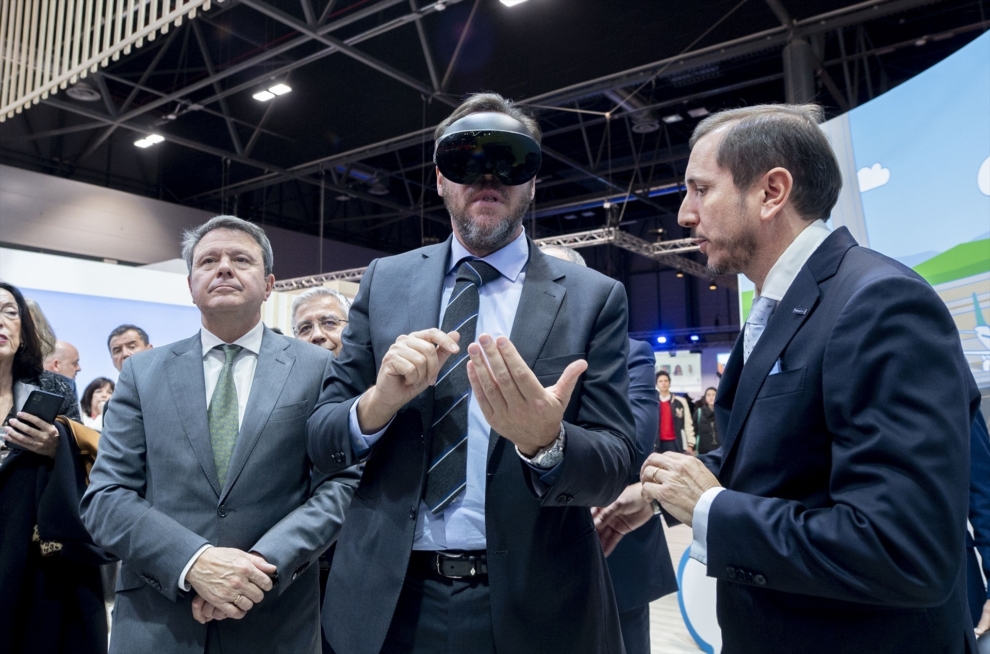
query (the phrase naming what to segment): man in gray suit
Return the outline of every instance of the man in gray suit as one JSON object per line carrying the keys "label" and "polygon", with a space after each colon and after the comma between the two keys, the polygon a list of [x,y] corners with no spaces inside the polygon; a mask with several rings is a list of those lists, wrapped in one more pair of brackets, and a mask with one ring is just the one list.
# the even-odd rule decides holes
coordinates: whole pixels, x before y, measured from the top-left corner
{"label": "man in gray suit", "polygon": [[108,404],[98,458],[82,506],[84,522],[98,543],[122,559],[110,648],[111,652],[319,652],[318,570],[311,564],[336,536],[359,476],[351,469],[330,478],[315,472],[306,453],[305,426],[334,357],[327,350],[273,333],[261,323],[261,307],[274,285],[272,249],[262,229],[235,217],[219,216],[185,235],[183,246],[192,297],[202,316],[202,332],[175,344],[139,353],[124,364],[113,400]]}

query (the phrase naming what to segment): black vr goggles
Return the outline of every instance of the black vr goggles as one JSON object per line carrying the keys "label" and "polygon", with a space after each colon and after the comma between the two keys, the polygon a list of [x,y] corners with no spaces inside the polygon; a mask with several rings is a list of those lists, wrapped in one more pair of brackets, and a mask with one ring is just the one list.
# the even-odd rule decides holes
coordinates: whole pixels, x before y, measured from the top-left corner
{"label": "black vr goggles", "polygon": [[486,175],[492,175],[504,185],[511,186],[524,184],[536,176],[541,166],[541,151],[539,145],[522,123],[504,113],[496,112],[472,113],[452,123],[436,143],[434,161],[444,178],[461,185],[470,185]]}

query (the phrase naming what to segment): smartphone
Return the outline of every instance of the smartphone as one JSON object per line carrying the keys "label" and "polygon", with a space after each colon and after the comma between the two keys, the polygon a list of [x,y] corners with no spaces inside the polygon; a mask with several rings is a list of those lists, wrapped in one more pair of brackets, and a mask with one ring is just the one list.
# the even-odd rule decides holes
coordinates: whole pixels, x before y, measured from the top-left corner
{"label": "smartphone", "polygon": [[37,417],[50,424],[54,423],[63,402],[63,397],[60,395],[40,390],[34,390],[28,397],[21,411]]}

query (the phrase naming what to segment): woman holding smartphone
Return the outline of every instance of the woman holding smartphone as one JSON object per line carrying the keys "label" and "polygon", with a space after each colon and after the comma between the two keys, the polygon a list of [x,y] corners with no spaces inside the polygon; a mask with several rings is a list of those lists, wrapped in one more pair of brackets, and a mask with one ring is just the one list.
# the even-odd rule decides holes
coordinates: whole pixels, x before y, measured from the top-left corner
{"label": "woman holding smartphone", "polygon": [[41,341],[25,300],[16,287],[0,281],[0,436],[4,440],[0,448],[0,652],[102,652],[107,652],[107,622],[98,564],[111,560],[92,543],[79,518],[78,505],[86,484],[86,471],[77,443],[63,423],[37,417],[51,412],[47,404],[52,402],[57,414],[79,422],[79,407],[66,379],[42,369]]}

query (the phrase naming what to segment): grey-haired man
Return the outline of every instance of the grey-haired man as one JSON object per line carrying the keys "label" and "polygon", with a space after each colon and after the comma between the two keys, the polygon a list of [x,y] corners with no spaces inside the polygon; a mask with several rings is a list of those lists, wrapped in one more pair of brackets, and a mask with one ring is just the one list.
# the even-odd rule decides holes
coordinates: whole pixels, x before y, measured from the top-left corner
{"label": "grey-haired man", "polygon": [[342,332],[348,321],[347,317],[350,309],[351,301],[339,291],[322,287],[314,287],[297,296],[293,302],[291,309],[293,334],[298,338],[333,352],[336,357],[340,354]]}
{"label": "grey-haired man", "polygon": [[183,247],[192,299],[202,313],[202,330],[193,337],[130,359],[123,366],[113,401],[108,408],[98,456],[82,506],[85,523],[97,542],[122,559],[110,652],[221,652],[260,651],[319,652],[318,571],[311,564],[336,536],[358,477],[348,469],[332,478],[314,472],[305,448],[305,425],[334,356],[326,350],[275,334],[261,323],[261,305],[274,288],[272,250],[262,229],[232,216],[219,216],[185,235]]}

